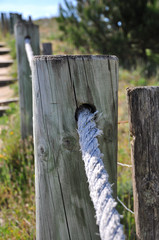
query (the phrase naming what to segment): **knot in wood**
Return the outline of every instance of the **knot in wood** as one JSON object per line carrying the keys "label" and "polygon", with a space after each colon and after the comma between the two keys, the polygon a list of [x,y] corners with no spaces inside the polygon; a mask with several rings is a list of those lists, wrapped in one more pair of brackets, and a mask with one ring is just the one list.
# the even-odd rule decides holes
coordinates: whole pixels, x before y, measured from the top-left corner
{"label": "knot in wood", "polygon": [[105,126],[103,131],[104,135],[104,140],[107,142],[112,142],[113,140],[113,131],[112,124],[108,123],[110,124],[107,123]]}
{"label": "knot in wood", "polygon": [[77,140],[72,136],[65,136],[67,137],[63,137],[62,142],[64,148],[70,151],[72,151],[76,149],[76,147],[77,143],[76,145]]}
{"label": "knot in wood", "polygon": [[47,148],[43,145],[41,143],[38,147],[38,156],[44,158],[41,160],[45,160],[46,162],[46,156],[48,155],[46,149]]}

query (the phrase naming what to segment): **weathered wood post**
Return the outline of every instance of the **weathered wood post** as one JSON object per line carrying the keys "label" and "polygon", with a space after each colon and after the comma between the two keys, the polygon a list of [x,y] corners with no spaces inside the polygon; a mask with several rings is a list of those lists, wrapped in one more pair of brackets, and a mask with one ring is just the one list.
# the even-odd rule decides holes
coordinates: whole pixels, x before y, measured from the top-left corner
{"label": "weathered wood post", "polygon": [[10,33],[13,34],[14,32],[14,26],[13,17],[13,13],[9,13],[10,17]]}
{"label": "weathered wood post", "polygon": [[42,43],[42,54],[45,55],[52,55],[53,54],[52,51],[52,43]]}
{"label": "weathered wood post", "polygon": [[5,23],[6,33],[9,33],[9,14],[7,13],[5,13]]}
{"label": "weathered wood post", "polygon": [[25,49],[25,38],[30,36],[32,49],[34,54],[37,55],[40,53],[39,40],[39,30],[38,26],[28,22],[21,21],[15,25],[16,50],[17,50],[18,72],[19,85],[20,105],[21,127],[21,133],[22,139],[26,138],[27,136],[32,135],[32,86],[31,71],[27,57]]}
{"label": "weathered wood post", "polygon": [[6,32],[5,27],[5,13],[1,13],[1,30],[4,36],[5,36]]}
{"label": "weathered wood post", "polygon": [[132,152],[133,174],[134,208],[135,212],[136,230],[137,238],[143,240],[151,240],[149,239],[158,240],[159,238],[159,87],[139,87],[137,88],[131,88],[127,91],[129,111],[130,131],[133,139],[132,142]]}
{"label": "weathered wood post", "polygon": [[14,25],[19,22],[22,21],[22,15],[20,14],[14,13],[10,13],[10,33],[13,34],[14,32]]}
{"label": "weathered wood post", "polygon": [[106,168],[109,174],[109,180],[113,184],[114,196],[116,196],[117,166],[117,101],[118,79],[118,59],[114,56],[39,56],[34,58],[33,65],[33,112],[35,159],[36,199],[36,226],[37,240],[45,239],[49,240],[53,239],[68,240],[72,239],[85,240],[95,240],[100,239],[96,225],[95,214],[89,195],[88,186],[79,146],[79,141],[75,116],[76,109],[82,104],[87,103],[95,106],[98,111],[103,114],[98,124],[99,128],[103,130],[103,135],[99,138],[100,148],[104,156],[103,160]]}
{"label": "weathered wood post", "polygon": [[1,29],[4,36],[6,36],[6,35],[9,31],[9,21],[8,14],[4,13],[1,13]]}
{"label": "weathered wood post", "polygon": [[14,13],[13,16],[13,26],[15,30],[15,25],[19,22],[20,22],[24,21],[22,19],[22,15],[20,14]]}

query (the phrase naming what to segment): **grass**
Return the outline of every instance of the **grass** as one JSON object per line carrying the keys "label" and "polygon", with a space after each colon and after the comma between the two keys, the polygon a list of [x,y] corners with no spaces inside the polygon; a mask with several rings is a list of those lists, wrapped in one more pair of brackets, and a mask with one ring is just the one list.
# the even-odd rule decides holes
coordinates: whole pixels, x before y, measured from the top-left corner
{"label": "grass", "polygon": [[56,19],[57,18],[49,18],[51,19],[45,18],[47,19],[40,19],[34,22],[34,23],[39,25],[40,29],[40,37],[41,43],[47,42],[51,42],[53,47],[53,53],[54,55],[67,54],[80,54],[81,52],[75,48],[72,44],[61,40],[62,38],[62,33],[59,31],[58,26]]}
{"label": "grass", "polygon": [[1,224],[0,229],[0,239],[34,239],[35,229],[35,204],[34,200],[35,196],[34,191],[34,165],[33,146],[33,142],[31,137],[24,141],[20,140],[20,131],[19,110],[19,106],[16,104],[11,104],[10,109],[2,118],[1,116],[1,121],[5,127],[1,132],[0,136],[3,143],[3,149],[1,149],[0,160],[0,180],[1,184],[0,193],[0,220]]}
{"label": "grass", "polygon": [[[34,166],[33,143],[31,137],[24,141],[20,140],[20,130],[19,105],[14,103],[10,105],[10,110],[8,110],[4,116],[0,118],[0,124],[1,128],[0,137],[3,143],[3,148],[0,149],[0,220],[0,240],[5,239],[16,239],[35,239],[35,205],[34,174]],[[118,161],[124,163],[131,164],[130,147],[129,127],[128,123],[122,123],[122,121],[128,121],[128,116],[126,94],[126,88],[135,86],[148,85],[158,85],[158,80],[156,76],[149,79],[144,78],[140,73],[141,71],[141,67],[131,72],[120,67],[119,74],[119,97],[118,113],[119,117],[118,134]],[[69,44],[59,40],[61,34],[57,28],[57,24],[55,19],[47,19],[36,21],[40,26],[40,34],[42,42],[51,41],[53,44],[54,54],[76,54],[81,53],[70,44]],[[118,166],[118,196],[125,205],[133,211],[132,171],[130,168]],[[119,203],[117,207],[119,211],[123,216],[122,223],[123,223],[126,236],[126,239],[133,240],[135,239],[135,225],[134,216],[129,212]],[[11,53],[14,60],[16,56],[15,51],[15,40],[8,36],[7,41],[13,52]],[[15,63],[11,71],[12,76],[17,77],[17,68]],[[18,93],[18,86],[16,82],[12,87],[14,90],[16,97]]]}
{"label": "grass", "polygon": [[[21,140],[20,133],[20,125],[19,108],[19,104],[13,103],[9,105],[10,109],[0,118],[0,185],[0,240],[9,239],[13,240],[16,239],[22,239],[26,240],[35,239],[35,202],[34,179],[34,166],[33,145],[33,141],[31,137],[24,141]],[[5,39],[1,38],[1,40],[5,41],[11,50],[11,56],[14,60],[16,59],[15,44],[15,39],[7,35]],[[14,61],[14,65],[12,66],[11,73],[12,77],[17,77],[17,68],[16,61]],[[9,86],[14,90],[14,96],[18,96],[18,85],[19,84],[15,83]]]}

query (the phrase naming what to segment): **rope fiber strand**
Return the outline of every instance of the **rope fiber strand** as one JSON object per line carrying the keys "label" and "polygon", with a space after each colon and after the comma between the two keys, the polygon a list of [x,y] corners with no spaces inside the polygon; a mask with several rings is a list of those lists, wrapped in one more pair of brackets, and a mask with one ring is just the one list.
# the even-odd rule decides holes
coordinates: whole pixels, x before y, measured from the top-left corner
{"label": "rope fiber strand", "polygon": [[112,191],[111,186],[108,180],[108,174],[105,169],[102,159],[102,155],[98,147],[99,146],[97,137],[103,133],[96,126],[95,118],[98,112],[91,113],[89,109],[85,108],[78,113],[78,130],[80,145],[82,153],[82,158],[84,162],[86,174],[88,179],[91,200],[92,200],[96,213],[96,222],[99,226],[99,231],[101,240],[124,240],[125,238],[123,231],[123,227],[120,223],[120,216],[115,207],[116,207],[117,203],[115,201],[112,196]]}

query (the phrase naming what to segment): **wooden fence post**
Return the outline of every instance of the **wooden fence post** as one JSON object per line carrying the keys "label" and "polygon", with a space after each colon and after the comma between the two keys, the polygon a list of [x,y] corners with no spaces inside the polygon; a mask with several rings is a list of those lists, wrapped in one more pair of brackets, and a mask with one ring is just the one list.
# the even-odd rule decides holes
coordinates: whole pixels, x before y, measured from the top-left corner
{"label": "wooden fence post", "polygon": [[5,13],[1,13],[1,30],[4,36],[5,36],[6,32],[5,27]]}
{"label": "wooden fence post", "polygon": [[27,136],[32,135],[32,86],[31,71],[27,57],[25,49],[25,38],[29,36],[31,40],[31,44],[33,51],[34,55],[39,55],[40,53],[39,40],[39,30],[38,26],[28,22],[21,21],[15,25],[16,50],[17,50],[18,72],[19,85],[20,105],[21,127],[21,133],[22,139],[26,138]]}
{"label": "wooden fence post", "polygon": [[133,174],[134,208],[135,213],[136,229],[137,239],[146,240],[151,240],[149,239],[158,240],[159,238],[159,87],[139,87],[137,88],[131,88],[127,91],[129,111],[130,132],[133,138],[132,143],[132,152]]}
{"label": "wooden fence post", "polygon": [[1,13],[1,29],[4,36],[6,36],[7,32],[9,32],[9,15],[6,13]]}
{"label": "wooden fence post", "polygon": [[13,34],[14,32],[14,26],[13,17],[13,13],[9,13],[10,17],[10,33]]}
{"label": "wooden fence post", "polygon": [[10,31],[10,34],[14,34],[14,26],[17,22],[18,24],[18,21],[22,21],[22,15],[21,14],[13,13],[9,13],[8,24],[8,31]]}
{"label": "wooden fence post", "polygon": [[6,35],[9,31],[9,26],[8,17],[7,13],[4,13],[4,23],[5,33]]}
{"label": "wooden fence post", "polygon": [[22,15],[20,14],[14,13],[13,16],[13,33],[15,29],[15,25],[19,22],[23,22],[21,21],[26,22],[22,20]]}
{"label": "wooden fence post", "polygon": [[45,55],[52,55],[53,54],[52,51],[52,43],[42,43],[42,54]]}
{"label": "wooden fence post", "polygon": [[101,118],[98,122],[98,127],[103,130],[103,134],[99,139],[101,152],[104,153],[104,163],[109,175],[110,182],[113,183],[114,196],[116,196],[117,166],[117,100],[118,78],[118,59],[114,56],[40,56],[33,58],[33,105],[35,160],[36,196],[36,224],[37,240],[47,239],[48,240],[54,239],[67,240],[73,239],[84,240],[95,240],[100,239],[98,232],[98,227],[96,226],[95,213],[89,196],[88,185],[80,151],[75,114],[76,109],[82,104],[87,103],[95,106],[98,111],[103,114]]}

